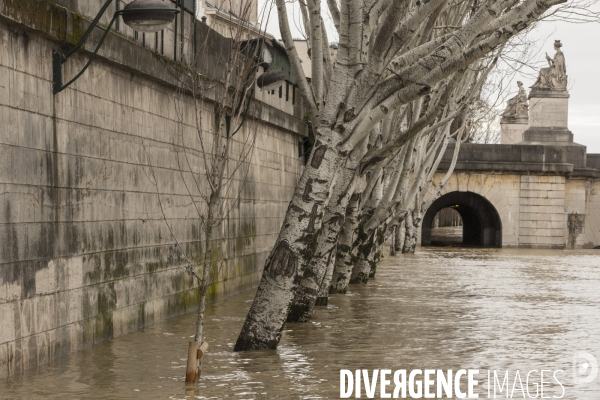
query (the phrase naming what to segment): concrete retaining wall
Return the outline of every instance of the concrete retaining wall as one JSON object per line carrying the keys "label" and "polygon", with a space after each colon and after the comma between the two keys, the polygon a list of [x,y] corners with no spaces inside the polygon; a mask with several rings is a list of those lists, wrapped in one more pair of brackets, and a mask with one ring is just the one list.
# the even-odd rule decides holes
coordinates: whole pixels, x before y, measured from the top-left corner
{"label": "concrete retaining wall", "polygon": [[[111,33],[97,60],[83,76],[68,89],[54,97],[52,93],[51,55],[63,41],[74,42],[88,22],[47,0],[1,0],[0,5],[0,337],[0,375],[10,375],[109,338],[129,332],[165,317],[193,309],[197,301],[191,279],[181,268],[186,263],[171,231],[193,261],[200,260],[202,235],[199,220],[188,189],[192,180],[187,161],[197,175],[202,171],[192,100],[176,90],[178,72],[183,67],[123,36]],[[266,257],[276,237],[302,167],[297,144],[306,127],[296,116],[304,114],[299,104],[290,113],[256,101],[233,149],[234,159],[239,153],[242,142],[254,131],[257,143],[248,163],[236,173],[228,205],[232,210],[226,222],[218,231],[214,247],[224,258],[219,281],[210,289],[211,300],[256,286]],[[64,75],[70,76],[87,61],[89,54],[79,51],[68,62]],[[213,111],[209,100],[202,109],[202,117],[210,123]],[[233,201],[239,189],[241,201]],[[90,37],[90,48],[98,35]],[[195,201],[200,193],[192,189]]]}

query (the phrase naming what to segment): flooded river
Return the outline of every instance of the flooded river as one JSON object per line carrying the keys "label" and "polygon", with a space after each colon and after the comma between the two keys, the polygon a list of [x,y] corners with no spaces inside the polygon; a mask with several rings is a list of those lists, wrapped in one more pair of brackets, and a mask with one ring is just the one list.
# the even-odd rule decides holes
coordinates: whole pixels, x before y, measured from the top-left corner
{"label": "flooded river", "polygon": [[[486,379],[487,370],[510,371],[510,386],[518,369],[524,383],[527,372],[534,370],[565,370],[559,377],[565,389],[564,399],[600,399],[600,376],[590,383],[574,384],[572,369],[573,354],[585,351],[600,360],[600,250],[578,251],[550,251],[495,249],[441,249],[418,249],[418,254],[385,258],[378,269],[377,277],[365,286],[352,286],[349,295],[332,296],[328,308],[319,308],[312,323],[287,325],[278,351],[233,353],[232,349],[253,297],[253,292],[246,292],[209,306],[206,332],[211,348],[204,361],[203,379],[194,390],[186,390],[183,380],[188,340],[193,333],[194,314],[179,316],[75,354],[0,383],[0,399],[120,399],[267,398],[296,399],[339,398],[341,369],[480,369],[480,398],[487,398]],[[555,385],[545,392],[545,397],[561,396],[561,388]],[[518,389],[512,398],[524,398]],[[530,380],[540,380],[539,373]]]}

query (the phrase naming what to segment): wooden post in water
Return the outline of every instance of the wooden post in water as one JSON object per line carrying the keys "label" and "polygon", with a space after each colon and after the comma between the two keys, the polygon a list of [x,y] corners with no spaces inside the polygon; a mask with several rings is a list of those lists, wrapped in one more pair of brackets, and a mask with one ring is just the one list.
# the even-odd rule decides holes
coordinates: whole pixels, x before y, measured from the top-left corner
{"label": "wooden post in water", "polygon": [[188,357],[186,369],[186,376],[185,383],[193,383],[196,381],[197,365],[197,351],[199,347],[199,342],[195,341],[190,341],[188,349]]}
{"label": "wooden post in water", "polygon": [[204,342],[198,347],[196,356],[197,362],[197,371],[196,375],[197,379],[199,379],[201,375],[202,362],[202,358],[204,354],[206,354],[207,351],[209,346],[207,342]]}

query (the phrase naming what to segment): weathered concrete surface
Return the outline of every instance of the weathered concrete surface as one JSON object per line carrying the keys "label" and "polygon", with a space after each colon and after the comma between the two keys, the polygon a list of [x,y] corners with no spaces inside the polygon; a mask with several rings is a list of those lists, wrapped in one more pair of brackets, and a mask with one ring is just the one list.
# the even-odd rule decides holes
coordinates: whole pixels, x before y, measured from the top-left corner
{"label": "weathered concrete surface", "polygon": [[[185,67],[123,36],[110,34],[97,59],[83,76],[69,88],[53,98],[51,79],[51,57],[62,41],[74,42],[88,22],[47,0],[1,0],[0,5],[0,263],[0,375],[10,375],[109,338],[129,332],[165,317],[193,309],[197,301],[190,277],[181,269],[184,261],[168,229],[168,225],[194,261],[202,257],[200,224],[183,180],[190,182],[189,168],[179,169],[184,147],[198,149],[192,101],[176,91],[177,76]],[[301,168],[297,144],[306,127],[295,115],[304,115],[298,104],[292,113],[255,101],[244,128],[236,136],[235,156],[249,132],[257,132],[256,146],[249,163],[247,183],[241,187],[243,167],[237,175],[231,194],[241,190],[241,201],[229,203],[233,210],[214,243],[225,260],[221,278],[209,291],[213,300],[257,285],[266,255],[276,238]],[[78,52],[66,63],[65,76],[71,76],[87,61],[89,54]],[[201,172],[200,152],[194,149],[186,153],[195,172]],[[209,122],[213,111],[209,101],[201,112]],[[157,186],[167,219],[165,223],[158,205]],[[148,166],[153,165],[156,183]],[[94,32],[90,44],[99,38]]]}

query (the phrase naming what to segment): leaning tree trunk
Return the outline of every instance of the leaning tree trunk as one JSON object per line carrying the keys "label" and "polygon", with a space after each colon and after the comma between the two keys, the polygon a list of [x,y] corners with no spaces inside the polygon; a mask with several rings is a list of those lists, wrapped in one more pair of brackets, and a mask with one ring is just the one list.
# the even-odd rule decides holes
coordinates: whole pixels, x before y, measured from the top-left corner
{"label": "leaning tree trunk", "polygon": [[[326,272],[324,278],[322,282],[315,302],[315,306],[328,306],[328,301],[330,290],[331,280],[333,275],[333,271],[335,266],[335,257],[332,257],[328,263]],[[337,244],[336,246],[336,255],[337,253]]]}
{"label": "leaning tree trunk", "polygon": [[350,284],[367,283],[371,270],[371,266],[375,256],[373,246],[377,239],[377,228],[373,229],[369,231],[365,231],[365,225],[370,221],[377,209],[377,207],[383,197],[384,181],[383,175],[373,178],[378,180],[374,185],[373,189],[371,193],[366,194],[371,196],[366,202],[363,208],[361,219],[361,223],[359,226],[357,238],[353,246],[353,250],[357,260],[354,266],[350,280]]}
{"label": "leaning tree trunk", "polygon": [[[325,208],[322,228],[322,232],[318,237],[315,253],[305,270],[301,280],[297,288],[293,299],[290,305],[286,322],[307,322],[311,319],[317,297],[327,271],[328,265],[334,263],[337,246],[337,239],[342,225],[344,221],[344,211],[347,205],[347,196],[343,196],[351,189],[339,181],[344,179],[343,172],[334,186],[334,192],[341,192],[333,195],[329,203]],[[344,190],[340,190],[340,186],[345,186]],[[341,194],[339,201],[335,199]]]}
{"label": "leaning tree trunk", "polygon": [[375,231],[375,238],[372,251],[371,263],[371,267],[369,275],[369,278],[375,278],[377,266],[381,260],[383,256],[383,251],[385,239],[385,232],[386,226],[379,228]]}
{"label": "leaning tree trunk", "polygon": [[300,279],[314,252],[316,237],[320,229],[323,207],[329,195],[331,184],[345,157],[338,147],[342,139],[341,135],[328,128],[319,128],[323,130],[317,135],[324,141],[317,140],[308,163],[301,177],[289,206],[278,238],[266,262],[257,292],[233,351],[240,351],[258,349],[276,349],[288,314],[289,307]]}
{"label": "leaning tree trunk", "polygon": [[401,221],[403,222],[397,225],[396,226],[396,236],[394,241],[394,245],[396,253],[398,253],[402,251],[404,241],[405,237],[405,221]]}
{"label": "leaning tree trunk", "polygon": [[367,148],[367,141],[363,140],[351,153],[340,172],[333,186],[330,198],[324,209],[322,227],[321,232],[317,239],[316,249],[312,258],[306,268],[290,305],[287,322],[307,322],[311,319],[319,292],[326,275],[328,266],[333,264],[335,260],[338,237],[344,223],[346,210],[350,199],[358,182],[356,170]]}
{"label": "leaning tree trunk", "polygon": [[392,226],[391,239],[390,252],[390,256],[396,256],[397,251],[396,248],[396,242],[399,231],[398,233],[398,229],[399,230],[397,225],[393,227]]}
{"label": "leaning tree trunk", "polygon": [[417,229],[413,221],[414,221],[413,213],[412,211],[407,214],[405,221],[405,234],[404,245],[402,251],[403,254],[412,254],[415,252],[417,235]]}
{"label": "leaning tree trunk", "polygon": [[357,260],[352,272],[349,284],[366,284],[369,278],[375,278],[377,266],[381,260],[383,255],[383,248],[385,240],[384,229],[382,228],[378,228],[370,232],[366,233],[367,240],[361,243],[356,245],[356,254]]}
{"label": "leaning tree trunk", "polygon": [[374,259],[374,247],[376,232],[367,233],[365,232],[361,232],[353,250],[356,255],[356,263],[353,268],[349,284],[366,284],[369,278],[371,271],[371,266]]}
{"label": "leaning tree trunk", "polygon": [[[315,306],[327,306],[329,295],[338,292],[333,288],[334,283],[332,281],[337,259],[341,255],[337,250],[339,245],[336,245],[336,257],[334,257],[329,261],[325,275],[320,287],[317,299],[316,298]],[[346,222],[348,218],[352,218],[351,214],[356,208],[360,197],[360,193],[354,193],[350,199],[347,207],[345,216],[344,227],[346,226]],[[339,242],[339,238],[344,234],[341,231],[337,241]],[[349,275],[351,271],[351,268],[347,268]]]}
{"label": "leaning tree trunk", "polygon": [[346,211],[346,216],[343,228],[338,238],[337,252],[333,272],[329,289],[329,293],[336,293],[345,294],[349,283],[354,263],[352,251],[352,246],[354,239],[355,233],[358,227],[359,221],[358,215],[361,196],[361,193],[355,193],[351,198]]}
{"label": "leaning tree trunk", "polygon": [[322,228],[322,232],[317,239],[317,245],[314,255],[306,268],[290,305],[286,322],[310,322],[318,295],[329,265],[334,263],[337,247],[337,239],[344,221],[344,213],[347,206],[352,184],[353,170],[349,177],[351,182],[345,179],[348,171],[344,170],[338,178],[334,186],[333,195],[329,203],[325,208]]}

